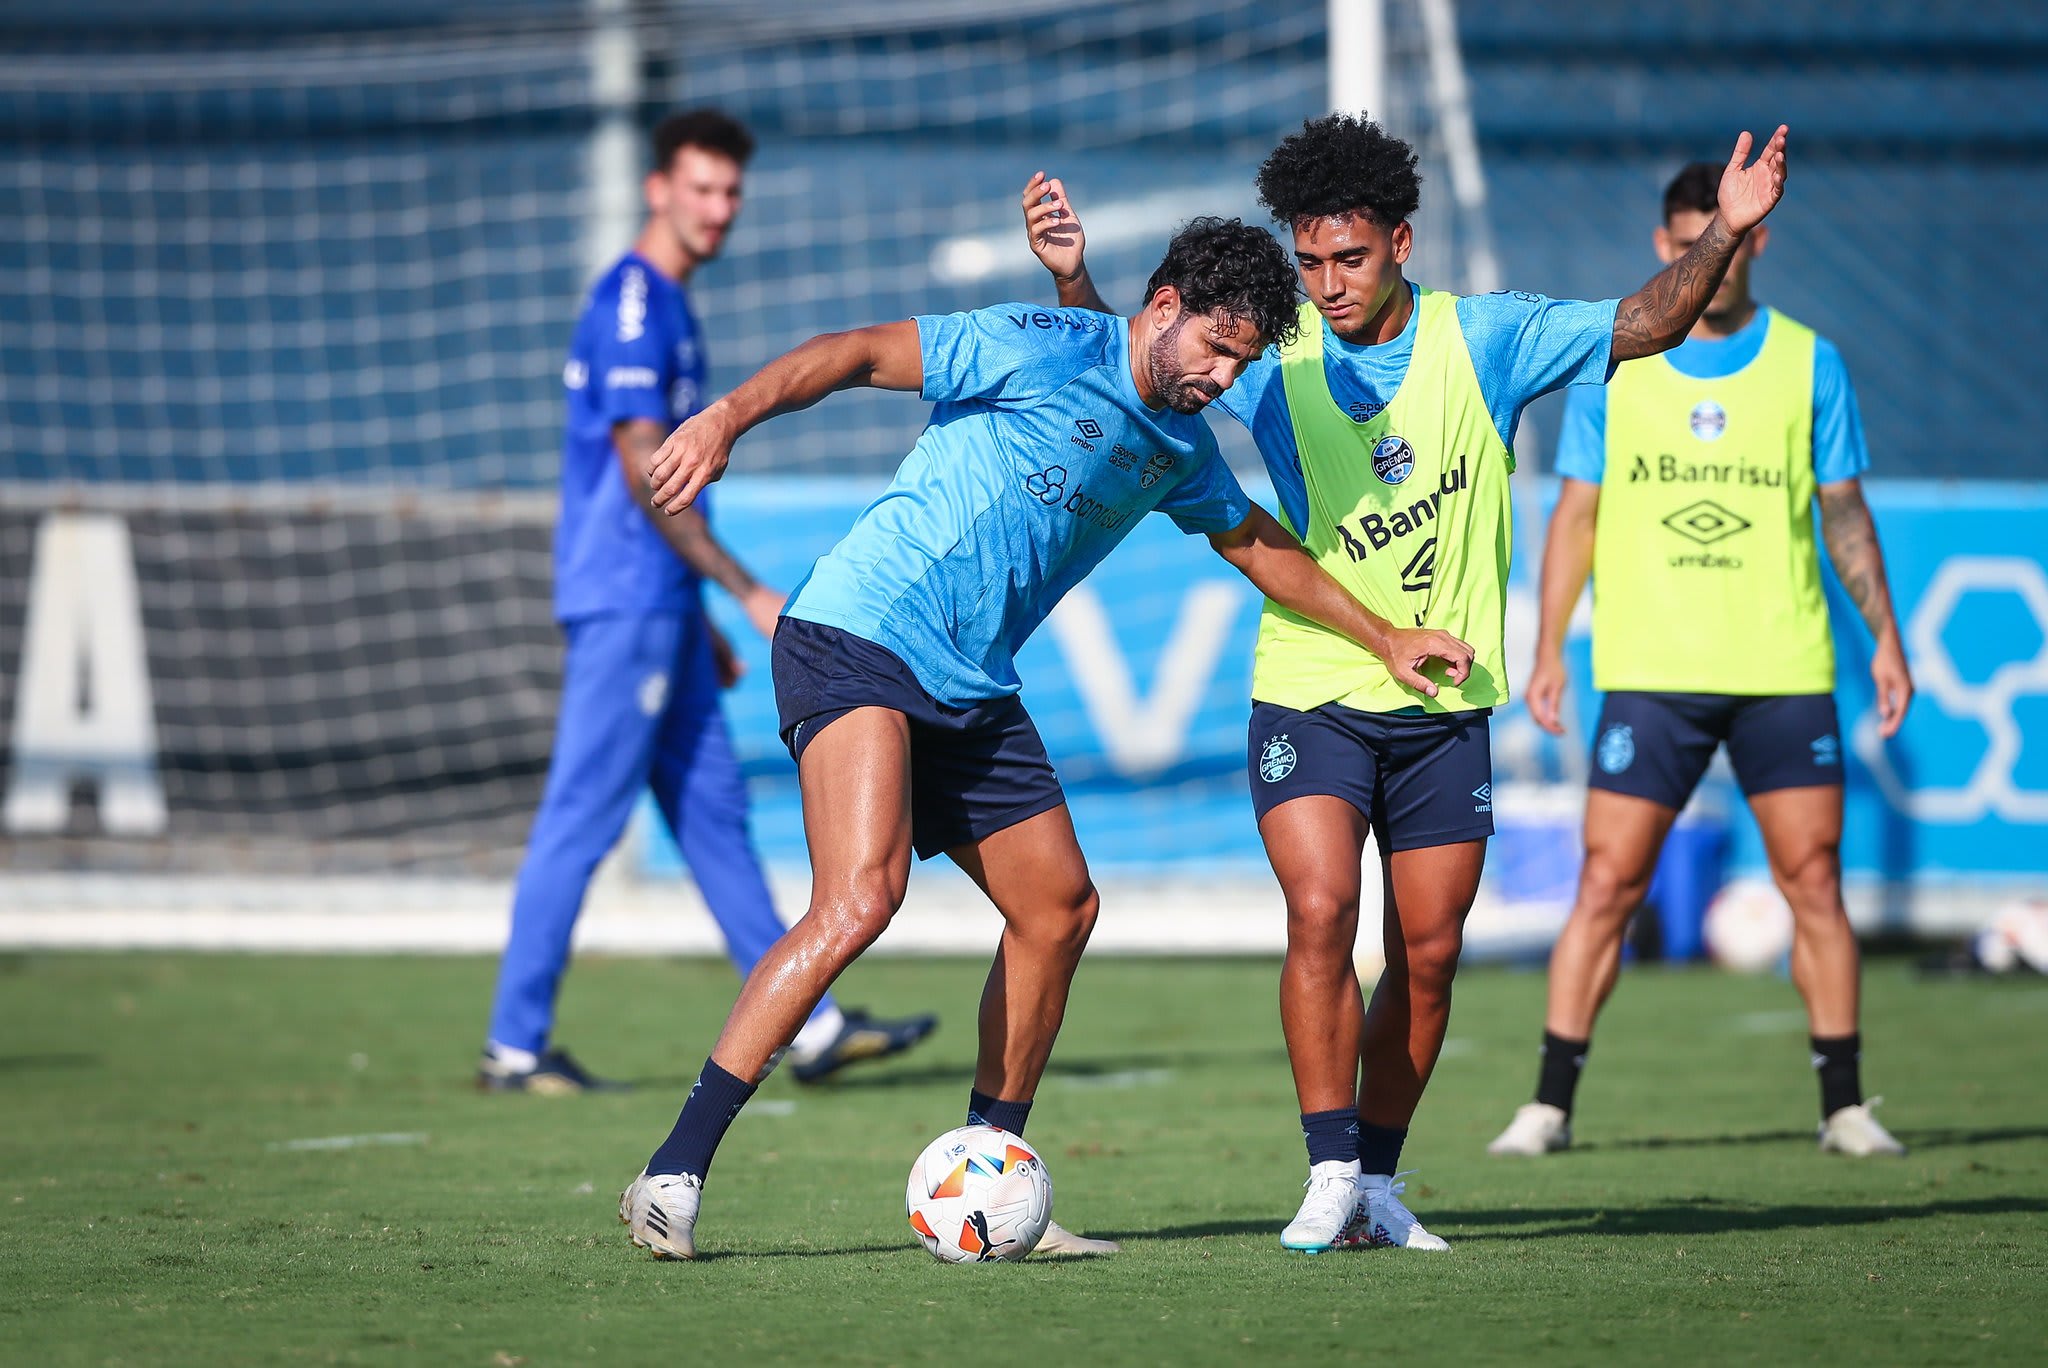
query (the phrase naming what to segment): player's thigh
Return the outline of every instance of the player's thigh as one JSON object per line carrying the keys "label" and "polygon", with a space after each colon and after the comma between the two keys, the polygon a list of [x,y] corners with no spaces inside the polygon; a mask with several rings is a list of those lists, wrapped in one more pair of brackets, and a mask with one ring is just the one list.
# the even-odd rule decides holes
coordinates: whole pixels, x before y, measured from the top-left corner
{"label": "player's thigh", "polygon": [[1359,901],[1363,850],[1377,796],[1378,758],[1369,740],[1348,724],[1345,714],[1330,706],[1306,711],[1255,701],[1247,726],[1247,762],[1249,791],[1263,843],[1290,910],[1290,927],[1296,919],[1325,920]]}
{"label": "player's thigh", "polygon": [[1678,809],[1650,799],[1594,788],[1588,790],[1583,826],[1582,904],[1591,905],[1595,911],[1624,916],[1633,911],[1653,874],[1663,843],[1677,816]]}
{"label": "player's thigh", "polygon": [[905,893],[911,850],[910,789],[910,737],[908,721],[900,711],[870,705],[853,709],[808,732],[797,755],[804,822],[816,897],[851,894],[868,900],[887,899],[891,912]]}
{"label": "player's thigh", "polygon": [[678,627],[673,618],[621,616],[583,619],[569,624],[559,716],[543,807],[563,809],[593,821],[616,815],[622,820],[647,780],[670,695],[674,637]]}
{"label": "player's thigh", "polygon": [[1704,775],[1725,732],[1732,701],[1717,696],[1615,691],[1606,695],[1596,732],[1588,788],[1643,799],[1681,811]]}
{"label": "player's thigh", "polygon": [[1077,921],[1092,919],[1095,891],[1067,806],[1062,803],[981,837],[949,848],[946,853],[982,890],[1008,921],[1026,930],[1042,927],[1073,932]]}
{"label": "player's thigh", "polygon": [[1383,926],[1389,963],[1450,974],[1461,951],[1464,922],[1476,897],[1483,869],[1487,842],[1483,837],[1389,851],[1384,856],[1386,905]]}
{"label": "player's thigh", "polygon": [[1752,795],[1749,799],[1772,871],[1781,883],[1809,883],[1832,889],[1839,879],[1839,849],[1844,823],[1844,790],[1839,784],[1779,788]]}

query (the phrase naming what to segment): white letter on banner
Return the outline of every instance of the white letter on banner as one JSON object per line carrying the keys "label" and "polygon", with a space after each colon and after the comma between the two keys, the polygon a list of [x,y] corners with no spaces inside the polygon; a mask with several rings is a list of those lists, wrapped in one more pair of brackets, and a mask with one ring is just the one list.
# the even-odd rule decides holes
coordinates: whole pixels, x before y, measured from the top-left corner
{"label": "white letter on banner", "polygon": [[101,820],[107,832],[123,835],[154,835],[166,828],[166,804],[156,767],[157,745],[135,567],[126,523],[117,517],[53,513],[43,519],[37,533],[13,724],[11,777],[3,814],[9,831],[44,834],[64,829],[72,783],[80,778],[96,779]]}
{"label": "white letter on banner", "polygon": [[1141,698],[1100,598],[1089,585],[1076,586],[1052,612],[1048,621],[1109,761],[1117,773],[1137,779],[1153,775],[1177,762],[1184,753],[1187,733],[1225,646],[1245,591],[1234,581],[1208,580],[1188,590],[1156,667],[1151,694]]}

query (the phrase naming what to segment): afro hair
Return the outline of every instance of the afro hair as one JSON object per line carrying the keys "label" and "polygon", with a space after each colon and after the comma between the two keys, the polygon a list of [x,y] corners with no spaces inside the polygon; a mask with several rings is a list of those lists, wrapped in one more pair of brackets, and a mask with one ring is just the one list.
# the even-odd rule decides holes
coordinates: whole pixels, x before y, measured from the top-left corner
{"label": "afro hair", "polygon": [[1421,179],[1417,170],[1418,157],[1412,147],[1371,121],[1340,113],[1306,121],[1300,130],[1283,140],[1262,165],[1256,178],[1260,199],[1278,221],[1291,225],[1301,219],[1362,213],[1377,226],[1390,228],[1411,217],[1419,206]]}

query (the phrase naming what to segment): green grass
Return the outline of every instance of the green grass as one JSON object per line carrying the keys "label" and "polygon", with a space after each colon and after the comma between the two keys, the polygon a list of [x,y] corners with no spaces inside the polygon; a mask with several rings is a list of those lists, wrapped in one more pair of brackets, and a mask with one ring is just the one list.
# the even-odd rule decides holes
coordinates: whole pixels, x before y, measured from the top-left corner
{"label": "green grass", "polygon": [[[629,1096],[566,1100],[477,1096],[467,1082],[493,969],[482,960],[35,956],[0,961],[0,1359],[10,1363],[515,1363],[670,1361],[1186,1363],[1404,1356],[1425,1361],[2039,1363],[2048,1352],[2047,985],[1915,982],[1898,964],[1874,965],[1867,988],[1866,1077],[1914,1154],[1902,1163],[1822,1158],[1810,1140],[1816,1095],[1795,996],[1782,981],[1647,971],[1626,979],[1598,1040],[1577,1119],[1582,1149],[1541,1162],[1490,1161],[1482,1148],[1531,1086],[1543,983],[1537,974],[1473,970],[1462,979],[1449,1050],[1408,1145],[1412,1204],[1453,1252],[1286,1255],[1276,1244],[1305,1172],[1267,962],[1097,960],[1088,964],[1030,1131],[1049,1159],[1062,1222],[1126,1242],[1116,1259],[948,1269],[916,1249],[900,1205],[909,1160],[964,1110],[980,968],[951,961],[857,965],[843,989],[857,1003],[941,1011],[943,1029],[921,1052],[813,1091],[778,1076],[735,1127],[713,1175],[696,1264],[658,1264],[632,1251],[614,1217],[616,1192],[662,1134],[734,991],[722,964],[587,960],[571,975],[562,1035],[591,1062],[649,1085]],[[425,1142],[334,1150],[278,1149],[295,1138],[423,1133]]]}

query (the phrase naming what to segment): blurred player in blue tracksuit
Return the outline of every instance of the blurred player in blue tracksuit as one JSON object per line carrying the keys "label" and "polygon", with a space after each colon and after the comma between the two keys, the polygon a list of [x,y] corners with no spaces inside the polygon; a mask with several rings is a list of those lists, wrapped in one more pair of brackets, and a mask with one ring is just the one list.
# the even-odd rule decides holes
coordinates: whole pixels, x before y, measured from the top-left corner
{"label": "blurred player in blue tracksuit", "polygon": [[[555,554],[555,611],[568,640],[561,707],[547,784],[516,887],[511,929],[478,1078],[486,1089],[564,1093],[604,1087],[549,1038],[555,1004],[583,897],[597,864],[620,837],[642,788],[650,787],[743,977],[784,932],[750,839],[746,790],[717,697],[740,676],[740,661],[703,610],[702,583],[708,578],[733,595],[762,634],[772,637],[784,595],[757,582],[712,534],[700,504],[683,518],[649,514],[643,471],[672,427],[697,412],[707,369],[684,285],[696,267],[716,256],[739,210],[752,135],[734,119],[708,108],[671,116],[653,131],[653,167],[643,185],[649,216],[633,248],[593,286],[563,371],[568,404]],[[828,996],[798,1034],[789,1051],[799,1080],[814,1081],[855,1060],[897,1053],[925,1037],[937,1023],[930,1015],[891,1022],[840,1008]]]}

